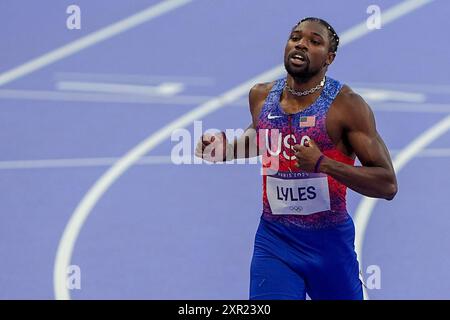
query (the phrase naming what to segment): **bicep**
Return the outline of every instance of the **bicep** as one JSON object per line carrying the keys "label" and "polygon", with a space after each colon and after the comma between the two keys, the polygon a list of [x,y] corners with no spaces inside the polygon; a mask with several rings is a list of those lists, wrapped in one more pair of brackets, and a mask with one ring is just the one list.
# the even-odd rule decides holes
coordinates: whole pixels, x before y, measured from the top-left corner
{"label": "bicep", "polygon": [[258,124],[260,115],[264,102],[273,83],[268,84],[258,84],[253,87],[252,88],[249,93],[249,103],[250,111],[252,118],[252,124],[253,128],[256,128]]}
{"label": "bicep", "polygon": [[384,142],[376,129],[375,119],[372,111],[367,104],[360,101],[358,106],[351,108],[353,109],[351,115],[348,120],[348,124],[347,133],[348,141],[362,165],[375,167],[382,167],[388,169],[393,168],[388,150]]}
{"label": "bicep", "polygon": [[348,133],[348,138],[349,142],[362,165],[372,167],[379,167],[388,168],[392,167],[388,150],[379,134],[376,131],[375,134],[371,134],[365,131],[353,131]]}
{"label": "bicep", "polygon": [[260,111],[259,104],[260,103],[258,95],[257,89],[258,88],[254,87],[250,90],[249,95],[249,104],[252,121],[251,125],[254,129],[256,128],[258,124],[258,120]]}

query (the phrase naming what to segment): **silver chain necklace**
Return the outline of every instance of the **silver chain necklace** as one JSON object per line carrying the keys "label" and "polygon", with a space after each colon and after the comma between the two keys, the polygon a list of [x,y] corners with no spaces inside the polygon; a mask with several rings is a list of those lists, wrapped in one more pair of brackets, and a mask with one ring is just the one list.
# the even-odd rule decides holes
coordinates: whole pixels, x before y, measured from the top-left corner
{"label": "silver chain necklace", "polygon": [[305,91],[298,91],[290,87],[287,83],[286,81],[285,86],[285,87],[292,95],[299,96],[305,96],[311,94],[315,92],[324,86],[325,82],[325,76],[320,83],[320,84],[313,88]]}

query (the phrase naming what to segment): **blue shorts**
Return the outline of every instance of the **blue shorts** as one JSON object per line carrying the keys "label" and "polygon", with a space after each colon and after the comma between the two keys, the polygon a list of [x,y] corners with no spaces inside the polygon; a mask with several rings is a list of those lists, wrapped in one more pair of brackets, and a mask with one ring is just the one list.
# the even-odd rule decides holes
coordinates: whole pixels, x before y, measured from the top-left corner
{"label": "blue shorts", "polygon": [[326,300],[363,300],[362,284],[359,278],[359,266],[354,248],[355,230],[353,222],[350,216],[345,222],[329,229],[305,229],[295,226],[287,226],[261,218],[255,238],[254,251],[251,264],[250,281],[250,299],[269,300],[282,299],[297,300],[295,299],[305,300],[307,293],[311,299]]}

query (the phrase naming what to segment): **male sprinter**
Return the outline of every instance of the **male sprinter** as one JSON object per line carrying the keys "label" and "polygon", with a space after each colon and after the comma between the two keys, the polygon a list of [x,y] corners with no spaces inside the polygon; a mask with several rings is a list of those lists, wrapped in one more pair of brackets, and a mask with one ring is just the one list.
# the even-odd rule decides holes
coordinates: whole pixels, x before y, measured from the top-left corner
{"label": "male sprinter", "polygon": [[[257,84],[250,90],[249,99],[253,123],[247,130],[245,135],[231,143],[225,142],[224,133],[213,135],[203,136],[196,149],[196,156],[205,157],[206,149],[211,143],[226,150],[221,160],[256,156],[259,152],[263,157],[263,212],[256,235],[251,266],[250,299],[305,299],[307,294],[313,299],[362,299],[363,295],[354,243],[355,233],[353,222],[346,209],[346,187],[367,196],[392,200],[397,192],[396,177],[387,148],[377,132],[373,113],[364,100],[346,85],[326,76],[328,66],[334,61],[340,38],[325,20],[310,17],[300,21],[292,30],[285,49],[284,62],[288,76],[271,83]],[[265,131],[265,144],[271,147],[264,152],[260,142],[257,151],[252,153],[247,140],[253,129],[257,129],[259,138]],[[246,146],[245,155],[237,152],[242,145]],[[271,163],[275,156],[279,166],[274,169]],[[362,166],[354,166],[355,156],[360,160]]]}

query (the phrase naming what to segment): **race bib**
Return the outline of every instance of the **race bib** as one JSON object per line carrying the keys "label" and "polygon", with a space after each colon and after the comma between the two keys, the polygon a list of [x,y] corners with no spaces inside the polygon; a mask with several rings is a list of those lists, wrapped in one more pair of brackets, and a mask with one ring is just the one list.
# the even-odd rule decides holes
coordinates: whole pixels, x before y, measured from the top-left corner
{"label": "race bib", "polygon": [[271,176],[267,176],[266,187],[267,196],[271,210],[273,215],[282,215],[286,214],[295,215],[308,215],[319,212],[330,210],[330,200],[327,175],[322,174],[317,174],[313,177],[296,179],[282,179]]}

